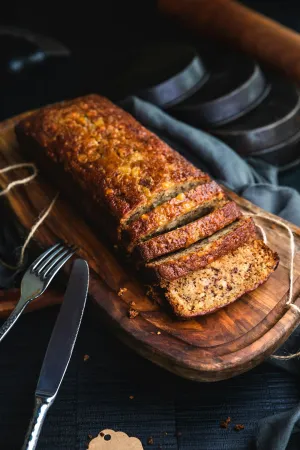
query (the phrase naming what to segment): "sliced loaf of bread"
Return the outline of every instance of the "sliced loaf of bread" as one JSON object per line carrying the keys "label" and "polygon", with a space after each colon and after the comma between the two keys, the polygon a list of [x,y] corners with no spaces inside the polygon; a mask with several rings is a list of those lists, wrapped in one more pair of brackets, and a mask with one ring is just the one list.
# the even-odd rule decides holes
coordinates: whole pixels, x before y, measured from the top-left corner
{"label": "sliced loaf of bread", "polygon": [[146,264],[146,268],[154,272],[157,279],[173,280],[186,275],[190,272],[203,268],[208,264],[224,255],[232,250],[234,250],[245,243],[256,238],[256,228],[252,217],[242,217],[242,218],[207,238],[191,246],[186,249],[165,257],[160,258],[156,261]]}
{"label": "sliced loaf of bread", "polygon": [[129,243],[128,248],[130,252],[136,244],[160,233],[166,232],[208,213],[218,205],[224,204],[226,200],[226,195],[220,186],[213,181],[198,186],[186,192],[182,192],[175,197],[157,206],[147,213],[141,215],[138,219],[131,222],[125,228]]}
{"label": "sliced loaf of bread", "polygon": [[186,248],[195,243],[214,234],[216,232],[240,218],[242,214],[240,209],[236,203],[232,201],[228,201],[228,202],[204,216],[183,226],[177,228],[173,230],[160,235],[156,236],[137,245],[136,249],[144,261],[149,261],[173,252]]}
{"label": "sliced loaf of bread", "polygon": [[[111,103],[108,99],[94,94],[43,108],[27,116],[17,124],[15,130],[21,148],[57,186],[64,196],[80,210],[90,223],[99,230],[99,238],[103,237],[103,228],[112,236],[112,241],[132,250],[139,246],[140,253],[144,258],[141,270],[154,274],[153,290],[160,283],[177,314],[186,317],[207,313],[233,301],[244,293],[265,281],[278,262],[278,257],[255,237],[255,227],[252,219],[240,218],[238,207],[230,202],[223,190],[209,176],[197,168],[140,124],[130,115]],[[133,252],[130,259],[134,262],[137,253]]]}
{"label": "sliced loaf of bread", "polygon": [[264,283],[276,268],[279,262],[278,254],[274,252],[260,240],[255,240],[242,246],[213,262],[202,269],[189,274],[172,282],[162,281],[161,286],[167,299],[171,305],[176,315],[187,318],[210,313],[231,303],[246,293],[256,289],[260,284]]}

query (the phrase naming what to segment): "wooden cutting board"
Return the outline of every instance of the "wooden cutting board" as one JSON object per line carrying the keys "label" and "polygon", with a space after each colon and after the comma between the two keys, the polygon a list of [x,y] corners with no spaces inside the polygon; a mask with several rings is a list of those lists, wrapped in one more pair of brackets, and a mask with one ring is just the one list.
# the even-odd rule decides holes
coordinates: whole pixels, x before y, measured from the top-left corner
{"label": "wooden cutting board", "polygon": [[[66,203],[60,195],[51,213],[36,234],[36,239],[42,247],[46,247],[61,239],[77,245],[80,249],[78,253],[89,262],[91,270],[90,295],[100,316],[113,329],[120,339],[140,354],[166,369],[183,377],[200,381],[214,381],[232,377],[252,368],[274,352],[287,338],[299,323],[298,314],[285,307],[289,285],[289,240],[286,230],[263,219],[256,219],[259,224],[263,226],[267,234],[270,246],[279,253],[281,260],[279,267],[266,284],[227,307],[213,314],[187,321],[180,321],[169,314],[146,296],[144,288],[135,277],[118,262],[118,257],[113,248],[105,242],[101,242],[101,233],[95,233],[81,216]],[[49,204],[56,194],[55,190],[40,177],[28,185],[15,188],[8,196],[11,206],[25,228],[30,229],[39,215]],[[14,133],[14,125],[20,117],[0,123],[0,168],[23,161]],[[294,287],[296,305],[300,306],[298,295],[300,288],[300,229],[289,223],[295,233],[296,247]],[[0,184],[3,188],[10,181],[29,174],[26,169],[0,175]],[[229,194],[246,212],[261,213],[260,209],[249,202],[231,193]],[[40,308],[52,303],[61,301],[61,296],[54,296],[52,301],[49,294],[35,301],[35,308]],[[128,317],[129,304],[134,301],[139,314],[134,320]],[[0,307],[7,312],[13,307],[14,301],[11,296],[9,305],[6,301],[0,301]],[[122,296],[117,295],[121,288],[127,289]]]}

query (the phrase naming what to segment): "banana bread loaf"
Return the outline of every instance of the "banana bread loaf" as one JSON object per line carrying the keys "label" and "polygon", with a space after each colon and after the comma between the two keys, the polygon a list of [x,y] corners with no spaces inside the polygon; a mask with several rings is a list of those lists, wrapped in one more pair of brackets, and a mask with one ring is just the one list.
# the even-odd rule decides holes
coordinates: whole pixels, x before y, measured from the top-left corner
{"label": "banana bread loaf", "polygon": [[[83,206],[83,211],[91,222],[107,229],[125,248],[128,244],[132,248],[138,244],[137,250],[147,261],[154,260],[145,265],[160,279],[160,284],[175,312],[184,317],[207,313],[233,301],[248,291],[265,281],[278,264],[278,256],[260,241],[255,240],[255,227],[252,219],[243,218],[237,206],[227,198],[222,189],[206,174],[195,167],[135,120],[132,116],[98,95],[91,95],[43,108],[24,118],[16,127],[16,133],[21,147],[73,202]],[[226,283],[226,292],[222,290]]]}
{"label": "banana bread loaf", "polygon": [[139,253],[144,261],[149,261],[184,248],[186,248],[200,240],[210,236],[241,217],[242,213],[236,203],[232,201],[229,201],[222,206],[218,205],[218,208],[212,211],[211,213],[199,218],[199,219],[186,224],[171,231],[157,236],[147,240],[137,245],[136,249]]}

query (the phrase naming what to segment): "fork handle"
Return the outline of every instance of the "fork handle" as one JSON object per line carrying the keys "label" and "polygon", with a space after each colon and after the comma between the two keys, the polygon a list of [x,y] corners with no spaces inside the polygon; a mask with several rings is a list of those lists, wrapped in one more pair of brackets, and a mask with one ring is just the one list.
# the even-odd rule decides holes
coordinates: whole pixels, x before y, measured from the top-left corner
{"label": "fork handle", "polygon": [[49,409],[53,402],[53,398],[47,398],[36,396],[35,399],[35,405],[32,417],[25,439],[22,450],[33,450],[36,448],[44,420]]}
{"label": "fork handle", "polygon": [[31,300],[29,299],[23,302],[22,297],[17,304],[15,308],[5,322],[0,329],[0,343],[2,340],[15,323],[29,302]]}

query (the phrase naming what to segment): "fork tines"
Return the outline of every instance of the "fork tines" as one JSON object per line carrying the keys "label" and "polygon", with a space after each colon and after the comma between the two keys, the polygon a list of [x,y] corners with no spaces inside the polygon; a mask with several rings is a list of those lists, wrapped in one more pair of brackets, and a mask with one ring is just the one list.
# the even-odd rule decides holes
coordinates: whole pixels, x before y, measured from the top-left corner
{"label": "fork tines", "polygon": [[67,246],[61,243],[58,243],[51,247],[38,258],[34,262],[30,267],[30,271],[44,279],[45,278],[51,275],[54,270],[56,271],[65,264],[66,261],[74,254],[77,249],[77,246]]}

